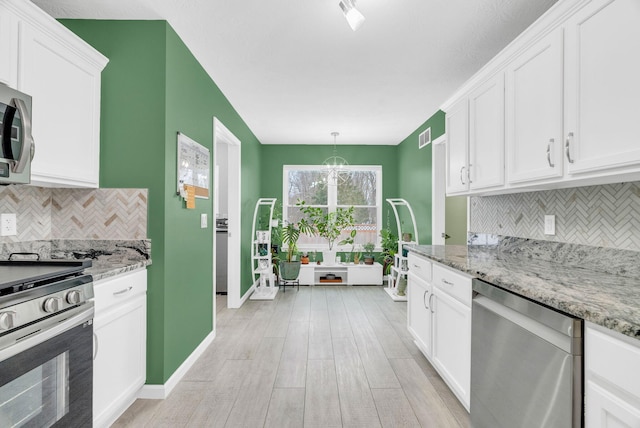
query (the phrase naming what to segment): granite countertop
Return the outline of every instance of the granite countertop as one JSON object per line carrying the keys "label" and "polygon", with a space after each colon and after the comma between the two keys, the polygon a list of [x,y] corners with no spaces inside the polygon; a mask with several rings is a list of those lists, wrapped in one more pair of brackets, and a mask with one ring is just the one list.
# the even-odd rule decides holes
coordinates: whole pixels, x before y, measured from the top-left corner
{"label": "granite countertop", "polygon": [[92,267],[86,270],[96,281],[111,277],[130,271],[146,267],[151,264],[151,243],[150,239],[126,240],[55,240],[31,241],[0,245],[0,260],[7,260],[12,253],[22,252],[38,254],[41,259],[57,259],[74,260],[91,259]]}
{"label": "granite countertop", "polygon": [[541,241],[523,240],[512,240],[509,244],[487,245],[452,245],[444,246],[404,245],[408,250],[538,302],[572,315],[640,340],[640,275],[637,270],[640,265],[640,252],[617,250],[553,243],[539,245]]}

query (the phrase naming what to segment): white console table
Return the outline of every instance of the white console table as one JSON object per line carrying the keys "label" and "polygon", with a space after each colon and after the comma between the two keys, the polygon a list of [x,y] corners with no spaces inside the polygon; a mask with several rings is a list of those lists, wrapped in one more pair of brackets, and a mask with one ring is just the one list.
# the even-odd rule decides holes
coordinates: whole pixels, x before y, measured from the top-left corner
{"label": "white console table", "polygon": [[[299,280],[301,285],[382,285],[382,265],[376,261],[373,265],[346,263],[339,263],[332,266],[328,266],[322,263],[318,265],[314,263],[306,264],[302,264],[300,269]],[[325,277],[332,275],[337,278],[341,277],[341,282],[320,280]]]}

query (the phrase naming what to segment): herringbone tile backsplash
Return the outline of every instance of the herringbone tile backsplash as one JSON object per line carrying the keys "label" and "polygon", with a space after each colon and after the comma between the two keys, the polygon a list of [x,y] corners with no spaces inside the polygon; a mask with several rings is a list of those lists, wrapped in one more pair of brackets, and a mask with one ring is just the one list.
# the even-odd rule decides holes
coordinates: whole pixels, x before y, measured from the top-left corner
{"label": "herringbone tile backsplash", "polygon": [[[640,182],[626,183],[494,196],[472,197],[470,204],[470,232],[479,233],[489,233],[501,235],[623,249],[640,251]],[[556,216],[556,236],[544,235],[544,214]]]}
{"label": "herringbone tile backsplash", "polygon": [[147,237],[147,189],[55,189],[26,186],[0,186],[0,213],[17,213],[18,236],[0,237],[0,243],[32,241],[37,240],[64,239],[143,239]]}

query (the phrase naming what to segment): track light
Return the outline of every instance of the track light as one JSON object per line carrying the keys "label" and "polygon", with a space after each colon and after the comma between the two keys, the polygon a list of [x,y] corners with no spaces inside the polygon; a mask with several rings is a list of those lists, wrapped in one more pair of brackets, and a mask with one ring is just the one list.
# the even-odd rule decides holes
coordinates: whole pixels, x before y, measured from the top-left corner
{"label": "track light", "polygon": [[365,18],[360,11],[357,10],[355,6],[355,0],[341,0],[339,3],[340,8],[341,8],[344,15],[353,31],[356,31],[362,24],[365,20]]}

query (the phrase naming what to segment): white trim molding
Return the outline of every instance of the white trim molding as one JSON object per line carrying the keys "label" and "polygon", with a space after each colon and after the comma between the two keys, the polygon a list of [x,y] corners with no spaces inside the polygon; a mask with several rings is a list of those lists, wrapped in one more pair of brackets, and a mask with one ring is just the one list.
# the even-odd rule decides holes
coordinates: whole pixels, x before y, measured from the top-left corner
{"label": "white trim molding", "polygon": [[163,385],[153,384],[147,384],[142,387],[138,393],[137,398],[142,399],[166,399],[172,391],[182,379],[188,371],[195,363],[213,341],[216,335],[215,331],[211,331],[189,356],[168,379]]}

